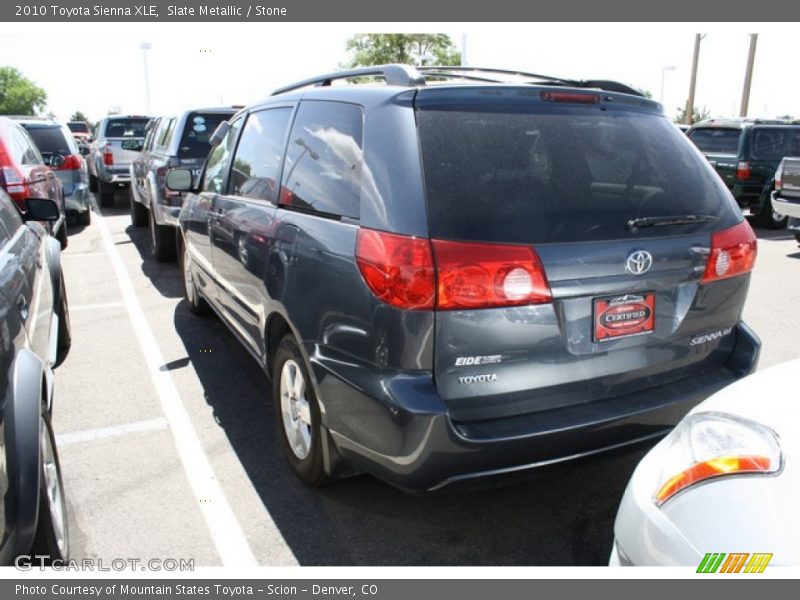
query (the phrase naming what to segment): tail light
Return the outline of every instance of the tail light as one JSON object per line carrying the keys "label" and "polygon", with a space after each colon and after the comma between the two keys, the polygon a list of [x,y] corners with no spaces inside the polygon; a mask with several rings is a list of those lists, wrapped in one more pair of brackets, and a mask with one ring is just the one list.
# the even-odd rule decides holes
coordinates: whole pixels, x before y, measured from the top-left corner
{"label": "tail light", "polygon": [[775,173],[774,180],[774,189],[779,192],[782,188],[783,162],[781,162],[778,167]]}
{"label": "tail light", "polygon": [[434,307],[435,287],[435,274],[430,243],[428,239],[392,234],[365,229],[361,229],[358,234],[356,253],[357,263],[365,281],[373,293],[381,300],[393,306],[406,309],[429,310]]}
{"label": "tail light", "polygon": [[104,165],[108,166],[112,166],[114,163],[113,157],[112,148],[111,144],[106,144],[103,149],[103,161]]}
{"label": "tail light", "polygon": [[5,190],[23,211],[25,209],[24,202],[30,195],[30,191],[27,180],[13,167],[5,166],[0,169],[1,178],[4,183]]}
{"label": "tail light", "polygon": [[384,302],[400,308],[420,310],[438,310],[471,309],[549,303],[552,297],[544,270],[536,252],[529,246],[457,242],[434,240],[361,229],[358,235],[356,259],[363,278],[373,293]]}
{"label": "tail light", "polygon": [[544,270],[537,254],[531,246],[469,243],[434,240],[433,244],[438,278],[437,293],[437,309],[481,308],[537,304],[550,302],[552,298]]}
{"label": "tail light", "polygon": [[701,282],[705,283],[725,279],[750,272],[754,265],[757,253],[757,242],[755,234],[747,221],[742,221],[738,225],[712,234],[710,255]]}
{"label": "tail light", "polygon": [[66,155],[63,164],[59,167],[55,167],[54,171],[55,170],[80,170],[83,165],[83,159],[78,155]]}
{"label": "tail light", "polygon": [[736,175],[736,179],[740,181],[745,181],[750,179],[751,175],[751,169],[749,161],[739,161],[737,165]]}

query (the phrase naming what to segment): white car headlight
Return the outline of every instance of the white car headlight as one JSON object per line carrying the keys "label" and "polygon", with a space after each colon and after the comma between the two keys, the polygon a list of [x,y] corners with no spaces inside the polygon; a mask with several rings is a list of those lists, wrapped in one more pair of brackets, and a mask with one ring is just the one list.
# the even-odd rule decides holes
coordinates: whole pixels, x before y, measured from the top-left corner
{"label": "white car headlight", "polygon": [[770,429],[755,422],[732,415],[718,412],[702,412],[687,416],[666,439],[665,461],[653,499],[656,505],[660,506],[681,491],[700,482],[727,475],[775,473],[781,469],[782,454],[777,435]]}

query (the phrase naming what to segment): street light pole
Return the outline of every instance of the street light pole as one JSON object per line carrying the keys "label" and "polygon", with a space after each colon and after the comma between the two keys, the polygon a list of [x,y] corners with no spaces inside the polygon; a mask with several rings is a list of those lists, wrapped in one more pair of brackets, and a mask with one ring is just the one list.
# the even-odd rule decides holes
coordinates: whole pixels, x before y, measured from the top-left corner
{"label": "street light pole", "polygon": [[149,115],[151,111],[150,99],[149,82],[148,70],[147,55],[147,51],[151,49],[152,45],[148,42],[143,42],[140,44],[140,48],[142,51],[143,56],[144,72],[145,88],[146,98],[146,113]]}
{"label": "street light pole", "polygon": [[690,80],[690,88],[684,115],[684,124],[691,125],[693,120],[696,84],[701,40],[705,37],[705,34],[696,34],[695,38],[693,55],[692,70]]}
{"label": "street light pole", "polygon": [[664,100],[665,78],[666,71],[673,71],[677,68],[674,66],[663,66],[662,68],[661,79],[660,98],[660,102],[663,106]]}
{"label": "street light pole", "polygon": [[742,96],[740,111],[740,117],[746,117],[748,112],[750,92],[753,72],[755,55],[757,42],[758,34],[750,34],[750,43]]}

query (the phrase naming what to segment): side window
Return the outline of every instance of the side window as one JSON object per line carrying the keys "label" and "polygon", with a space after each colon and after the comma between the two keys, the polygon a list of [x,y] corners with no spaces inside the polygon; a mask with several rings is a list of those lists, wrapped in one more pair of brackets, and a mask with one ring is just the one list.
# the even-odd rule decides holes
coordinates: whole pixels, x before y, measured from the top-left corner
{"label": "side window", "polygon": [[143,151],[147,151],[152,149],[156,133],[159,127],[160,121],[154,121],[152,125],[148,128],[145,139],[143,143]]}
{"label": "side window", "polygon": [[174,133],[176,120],[177,119],[173,118],[169,120],[162,145],[164,149],[168,148],[171,142]]}
{"label": "side window", "polygon": [[154,147],[157,149],[162,149],[166,144],[173,120],[169,119],[162,119],[160,123],[157,131],[155,135],[155,140]]}
{"label": "side window", "polygon": [[23,225],[22,219],[18,211],[7,194],[0,188],[0,246],[4,245],[9,238]]}
{"label": "side window", "polygon": [[238,135],[243,119],[241,118],[233,122],[230,129],[220,144],[213,149],[208,158],[206,164],[202,190],[213,193],[221,194],[224,190],[227,168],[235,146]]}
{"label": "side window", "polygon": [[360,188],[363,157],[362,145],[363,133],[363,115],[361,107],[351,104],[331,102],[306,101],[300,104],[289,139],[280,202],[299,209],[331,215],[355,217],[360,216]]}
{"label": "side window", "polygon": [[796,156],[800,155],[800,128],[793,128],[787,131],[787,142],[788,140],[785,156]]}
{"label": "side window", "polygon": [[15,139],[15,143],[19,146],[19,159],[22,164],[27,165],[44,165],[43,159],[29,135],[21,128],[17,128],[12,135]]}
{"label": "side window", "polygon": [[292,112],[292,108],[274,108],[250,114],[243,129],[234,158],[228,189],[230,194],[276,202],[276,183],[285,145],[286,132]]}
{"label": "side window", "polygon": [[784,151],[784,142],[786,130],[774,128],[766,128],[762,129],[753,129],[751,154],[752,158],[766,160],[782,158]]}

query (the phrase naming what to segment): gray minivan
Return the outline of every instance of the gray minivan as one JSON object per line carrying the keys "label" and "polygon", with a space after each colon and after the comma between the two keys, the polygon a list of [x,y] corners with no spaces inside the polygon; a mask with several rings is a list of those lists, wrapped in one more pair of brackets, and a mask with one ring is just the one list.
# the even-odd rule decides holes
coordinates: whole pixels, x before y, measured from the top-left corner
{"label": "gray minivan", "polygon": [[208,141],[219,123],[231,117],[237,110],[231,107],[216,107],[187,110],[180,114],[164,116],[153,119],[148,125],[142,150],[130,164],[130,207],[132,224],[137,227],[149,226],[152,254],[157,261],[173,260],[175,256],[175,231],[183,194],[167,189],[164,184],[167,171],[173,167],[189,167],[197,176],[210,149]]}
{"label": "gray minivan", "polygon": [[[242,110],[214,133],[214,148],[197,183],[190,171],[176,169],[167,174],[167,186],[187,193],[180,215],[179,256],[189,310],[216,312],[270,376],[278,437],[291,469],[304,482],[316,485],[361,469],[408,490],[428,490],[471,479],[525,470],[664,435],[694,404],[755,369],[761,342],[740,319],[756,254],[756,238],[721,180],[694,146],[664,115],[661,106],[626,86],[608,81],[573,81],[516,73],[512,84],[504,71],[449,67],[411,68],[393,65],[325,75],[279,90],[265,101]],[[384,83],[331,86],[332,81],[374,76]]]}

